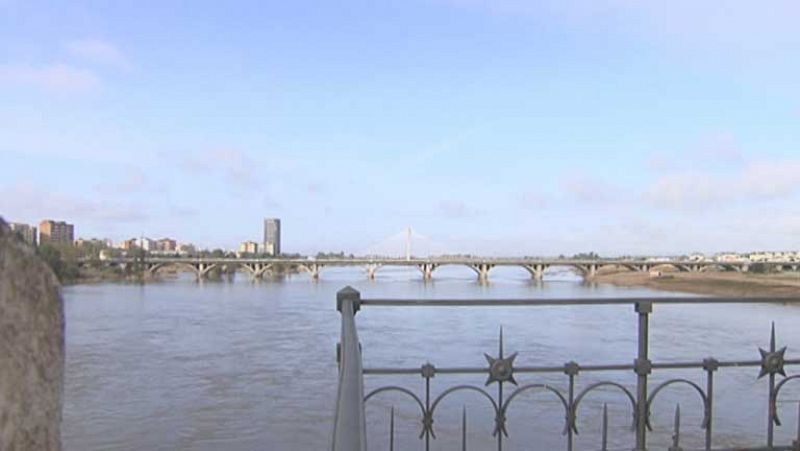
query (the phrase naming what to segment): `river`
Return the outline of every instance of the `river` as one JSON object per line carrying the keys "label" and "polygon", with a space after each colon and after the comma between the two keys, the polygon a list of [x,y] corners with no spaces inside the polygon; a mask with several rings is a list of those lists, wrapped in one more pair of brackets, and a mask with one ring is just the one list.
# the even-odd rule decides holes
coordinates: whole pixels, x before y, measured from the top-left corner
{"label": "river", "polygon": [[[250,282],[242,277],[231,282],[197,283],[188,278],[146,285],[106,284],[65,287],[67,357],[62,435],[66,451],[125,450],[321,450],[329,447],[337,377],[335,351],[341,326],[335,306],[335,292],[348,284],[358,288],[364,297],[469,298],[539,298],[665,296],[670,293],[587,284],[567,273],[550,274],[544,283],[533,283],[524,271],[511,268],[494,269],[490,285],[480,286],[469,268],[441,268],[433,282],[424,283],[417,272],[385,269],[371,282],[359,270],[330,268],[316,284],[302,274],[279,281]],[[515,365],[560,365],[571,360],[581,363],[631,363],[636,353],[636,316],[631,307],[592,306],[588,307],[497,308],[365,308],[357,317],[365,367],[401,366],[418,367],[428,360],[438,366],[485,366],[484,352],[496,356],[499,327],[504,329],[506,353],[519,352]],[[788,357],[800,346],[800,308],[780,305],[656,306],[651,322],[650,356],[654,361],[699,360],[712,355],[719,359],[758,360],[758,347],[768,347],[770,323],[775,321],[779,346],[789,346]],[[715,445],[763,444],[766,426],[766,381],[756,379],[758,368],[720,369],[715,388]],[[527,396],[509,412],[507,449],[564,449],[563,414],[556,399],[535,393]],[[492,449],[493,414],[477,397],[466,394],[447,399],[437,416],[431,449],[457,449],[462,409],[467,408],[470,450]],[[604,391],[586,400],[579,413],[576,449],[599,449],[602,404],[608,403],[612,447],[632,448],[631,412],[626,400],[611,391]],[[369,400],[368,408],[370,449],[387,449],[388,412],[392,405],[397,409],[397,450],[422,449],[416,407],[400,396],[388,395]],[[697,396],[685,388],[675,388],[654,405],[652,445],[665,447],[670,437],[675,403],[681,402],[683,447],[703,447],[702,408]],[[795,432],[800,383],[788,386],[779,407],[785,425],[775,429],[778,443],[790,442]],[[367,389],[397,383],[424,394],[421,377],[367,376]],[[597,374],[582,373],[578,378],[579,389],[597,380],[611,380],[636,387],[632,372]],[[460,382],[482,386],[486,378],[438,375],[431,381],[434,395]],[[546,382],[564,390],[567,377],[557,374],[544,376],[516,375],[519,383]],[[654,382],[668,377],[686,377],[704,386],[704,371],[656,371]]]}

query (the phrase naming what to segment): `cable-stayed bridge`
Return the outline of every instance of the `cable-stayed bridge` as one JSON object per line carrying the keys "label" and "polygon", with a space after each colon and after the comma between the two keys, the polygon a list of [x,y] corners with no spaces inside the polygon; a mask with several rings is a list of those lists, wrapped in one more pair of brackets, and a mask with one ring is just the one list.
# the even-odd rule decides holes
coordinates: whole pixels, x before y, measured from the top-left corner
{"label": "cable-stayed bridge", "polygon": [[379,241],[360,251],[359,255],[367,257],[378,257],[401,258],[408,260],[415,258],[424,258],[445,255],[449,253],[446,245],[425,235],[420,234],[414,231],[412,227],[408,227]]}

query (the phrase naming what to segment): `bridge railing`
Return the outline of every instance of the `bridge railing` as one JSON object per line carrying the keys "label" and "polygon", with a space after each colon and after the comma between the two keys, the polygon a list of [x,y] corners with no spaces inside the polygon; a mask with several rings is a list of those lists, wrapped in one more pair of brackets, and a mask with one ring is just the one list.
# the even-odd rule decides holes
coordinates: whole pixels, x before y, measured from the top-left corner
{"label": "bridge railing", "polygon": [[[365,403],[374,396],[386,392],[396,392],[409,397],[419,406],[421,430],[419,437],[425,450],[430,450],[431,439],[435,439],[434,418],[439,402],[454,393],[462,391],[478,392],[491,402],[495,415],[493,436],[499,451],[504,449],[504,438],[509,437],[506,426],[508,407],[512,401],[525,391],[545,391],[557,397],[563,407],[565,422],[563,428],[567,450],[572,451],[577,433],[578,408],[586,395],[600,388],[615,389],[631,406],[635,439],[632,450],[647,451],[648,434],[652,431],[650,420],[651,406],[663,388],[673,385],[682,385],[697,393],[703,408],[704,451],[800,450],[800,412],[798,418],[796,439],[791,443],[775,444],[775,427],[781,425],[777,405],[782,389],[790,382],[800,378],[800,374],[786,375],[785,367],[800,364],[800,359],[786,359],[786,347],[778,347],[773,324],[768,349],[760,349],[760,358],[751,360],[721,360],[711,357],[698,361],[654,362],[649,359],[650,320],[654,305],[699,304],[756,304],[779,303],[800,305],[800,298],[717,298],[699,297],[607,299],[497,299],[493,300],[451,299],[424,300],[412,299],[362,299],[356,290],[348,287],[337,293],[337,305],[341,314],[342,332],[339,354],[339,381],[333,443],[333,451],[366,450]],[[631,365],[617,363],[581,365],[575,362],[552,366],[515,366],[516,353],[506,356],[501,328],[498,353],[493,357],[487,355],[488,367],[463,367],[439,368],[429,363],[416,368],[363,368],[355,321],[355,313],[365,307],[504,307],[588,306],[632,305],[637,322],[637,352]],[[765,392],[767,396],[766,439],[763,444],[749,447],[726,448],[714,447],[714,383],[717,372],[724,369],[752,367],[758,369],[757,379],[766,378]],[[493,395],[482,386],[458,385],[445,389],[435,399],[431,394],[431,380],[437,375],[488,375],[487,386],[494,383],[497,390]],[[424,392],[419,394],[401,386],[383,386],[364,395],[364,376],[421,376],[424,381]],[[636,375],[636,386],[629,387],[612,380],[597,382],[579,389],[577,377],[580,373],[601,373],[631,371]],[[548,384],[534,383],[517,384],[514,375],[559,374],[567,376],[566,389],[560,389]],[[682,378],[670,378],[650,388],[652,371],[665,372],[671,370],[699,370],[705,375],[700,382]],[[680,405],[676,409],[670,451],[689,451],[681,446]],[[601,442],[596,449],[608,450],[608,426],[607,411],[604,405]],[[462,424],[461,449],[467,450],[467,424],[465,410]],[[392,409],[388,450],[394,450],[394,409]],[[504,391],[510,384],[515,384],[514,391]]]}
{"label": "bridge railing", "polygon": [[341,340],[338,348],[339,378],[333,436],[333,451],[366,451],[366,430],[364,400],[364,385],[361,353],[355,321],[355,315],[360,307],[360,294],[355,290],[349,287],[337,292],[337,308],[341,315]]}

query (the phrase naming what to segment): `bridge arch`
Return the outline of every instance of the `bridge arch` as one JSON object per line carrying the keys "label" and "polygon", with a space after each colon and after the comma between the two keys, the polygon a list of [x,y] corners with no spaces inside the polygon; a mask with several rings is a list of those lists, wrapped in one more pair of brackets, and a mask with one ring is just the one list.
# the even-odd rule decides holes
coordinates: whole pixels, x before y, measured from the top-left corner
{"label": "bridge arch", "polygon": [[160,262],[153,265],[148,268],[149,272],[153,275],[155,275],[161,270],[167,268],[181,268],[186,270],[196,275],[200,272],[198,267],[195,266],[195,264],[188,262],[171,261],[169,262]]}

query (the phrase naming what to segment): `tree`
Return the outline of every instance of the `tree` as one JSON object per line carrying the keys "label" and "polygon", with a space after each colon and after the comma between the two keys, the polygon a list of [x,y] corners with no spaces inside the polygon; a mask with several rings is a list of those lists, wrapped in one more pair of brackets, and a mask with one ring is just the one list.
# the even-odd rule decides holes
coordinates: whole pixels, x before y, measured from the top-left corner
{"label": "tree", "polygon": [[580,260],[596,260],[600,259],[600,256],[596,253],[592,251],[593,252],[585,253],[580,253],[573,256],[573,259]]}
{"label": "tree", "polygon": [[70,282],[78,279],[79,275],[79,269],[77,263],[76,255],[71,245],[59,245],[48,243],[40,245],[37,249],[37,253],[51,268],[61,283]]}

